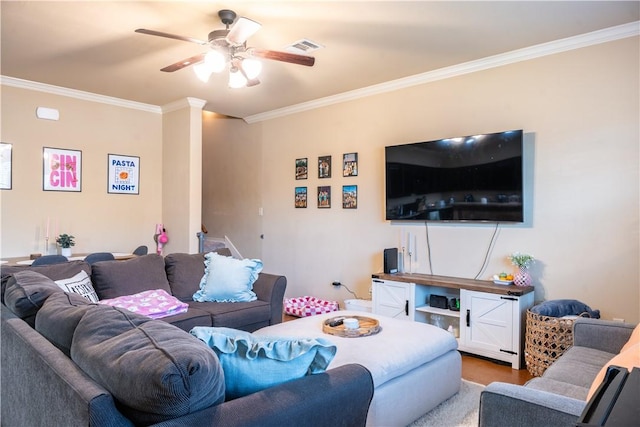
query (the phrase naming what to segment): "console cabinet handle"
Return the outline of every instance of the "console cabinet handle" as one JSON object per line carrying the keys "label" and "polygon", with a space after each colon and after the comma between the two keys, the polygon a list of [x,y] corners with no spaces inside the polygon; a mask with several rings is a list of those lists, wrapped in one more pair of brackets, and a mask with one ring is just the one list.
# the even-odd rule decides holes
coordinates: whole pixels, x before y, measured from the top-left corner
{"label": "console cabinet handle", "polygon": [[469,327],[470,327],[470,309],[467,309],[466,312],[466,326]]}
{"label": "console cabinet handle", "polygon": [[405,313],[408,317],[409,313],[409,302],[407,299],[405,302]]}

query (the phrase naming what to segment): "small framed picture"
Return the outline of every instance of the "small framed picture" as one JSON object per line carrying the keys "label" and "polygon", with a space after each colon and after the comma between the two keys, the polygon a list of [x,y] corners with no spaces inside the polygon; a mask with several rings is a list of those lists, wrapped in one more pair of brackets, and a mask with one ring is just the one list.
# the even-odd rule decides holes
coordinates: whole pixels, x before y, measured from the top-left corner
{"label": "small framed picture", "polygon": [[139,182],[140,158],[135,156],[129,156],[113,154],[108,154],[108,193],[119,194],[139,194]]}
{"label": "small framed picture", "polygon": [[308,159],[306,158],[300,158],[295,160],[295,178],[296,180],[300,180],[307,179],[308,177]]}
{"label": "small framed picture", "polygon": [[58,191],[81,192],[82,152],[77,150],[58,149],[58,148],[43,147],[43,191]]}
{"label": "small framed picture", "polygon": [[8,143],[0,143],[0,189],[4,190],[8,190],[12,189],[12,144]]}
{"label": "small framed picture", "polygon": [[331,178],[331,156],[320,156],[318,159],[318,178]]}
{"label": "small framed picture", "polygon": [[295,187],[295,208],[307,208],[307,187]]}
{"label": "small framed picture", "polygon": [[318,186],[318,208],[330,208],[331,206],[331,187],[329,186]]}
{"label": "small framed picture", "polygon": [[343,155],[343,177],[358,176],[358,153],[347,153]]}
{"label": "small framed picture", "polygon": [[344,209],[357,209],[357,185],[345,185],[342,189],[342,204]]}

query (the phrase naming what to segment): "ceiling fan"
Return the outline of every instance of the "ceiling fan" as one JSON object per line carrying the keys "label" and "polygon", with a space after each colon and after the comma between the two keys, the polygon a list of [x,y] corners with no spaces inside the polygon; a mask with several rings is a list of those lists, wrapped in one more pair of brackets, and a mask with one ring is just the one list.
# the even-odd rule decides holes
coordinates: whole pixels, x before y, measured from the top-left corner
{"label": "ceiling fan", "polygon": [[315,62],[314,57],[292,53],[247,47],[247,40],[261,28],[261,24],[245,17],[241,17],[236,20],[237,15],[234,11],[225,9],[219,11],[218,15],[226,28],[210,31],[207,41],[148,29],[135,29],[137,33],[163,37],[199,44],[210,48],[210,50],[175,63],[160,69],[164,72],[173,72],[192,65],[197,76],[206,83],[212,73],[222,72],[228,65],[229,71],[229,86],[233,88],[254,86],[260,83],[257,77],[261,70],[261,63],[254,58],[261,58],[307,66],[313,66]]}

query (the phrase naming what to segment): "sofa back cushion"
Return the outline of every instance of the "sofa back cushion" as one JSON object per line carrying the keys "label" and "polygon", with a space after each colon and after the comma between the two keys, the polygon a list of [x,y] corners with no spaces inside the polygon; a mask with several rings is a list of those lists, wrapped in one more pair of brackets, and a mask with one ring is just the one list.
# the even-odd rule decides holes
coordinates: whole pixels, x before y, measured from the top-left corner
{"label": "sofa back cushion", "polygon": [[29,270],[25,270],[16,273],[9,277],[6,287],[5,298],[5,304],[16,315],[33,327],[35,324],[35,316],[46,300],[54,293],[64,293],[53,280],[39,273]]}
{"label": "sofa back cushion", "polygon": [[0,289],[2,302],[4,302],[4,297],[6,285],[9,278],[14,274],[21,271],[33,271],[41,274],[53,280],[61,280],[71,278],[81,271],[85,271],[87,274],[91,274],[91,268],[89,264],[82,260],[77,260],[68,262],[56,264],[36,266],[25,266],[21,265],[17,266],[3,266],[1,270],[1,280]]}
{"label": "sofa back cushion", "polygon": [[166,275],[173,295],[182,301],[192,301],[192,296],[199,288],[199,284],[204,274],[205,266],[205,258],[203,253],[190,254],[182,253],[174,253],[166,256],[164,260],[165,264]]}
{"label": "sofa back cushion", "polygon": [[44,303],[41,309],[37,312],[35,320],[35,329],[49,341],[69,357],[73,335],[78,323],[87,311],[95,307],[95,305],[90,303],[87,299],[75,293],[69,293],[63,292],[51,295]]}
{"label": "sofa back cushion", "polygon": [[137,425],[148,425],[188,414],[222,402],[224,398],[224,375],[215,353],[196,338],[172,325],[160,320],[151,320],[143,316],[115,307],[98,305],[83,316],[75,330],[71,348],[71,359],[92,378],[108,390],[114,397],[121,411]]}
{"label": "sofa back cushion", "polygon": [[[193,294],[199,290],[199,286],[205,272],[205,253],[190,254],[184,253],[174,253],[165,256],[165,266],[167,278],[173,295],[182,301],[193,301]],[[227,248],[221,248],[212,252],[225,256],[231,256],[231,251]]]}
{"label": "sofa back cushion", "polygon": [[152,289],[162,289],[170,293],[170,289],[165,272],[163,257],[157,254],[149,254],[122,261],[96,263],[92,267],[92,273],[91,277],[95,291],[100,299],[110,299],[125,295],[129,295]]}

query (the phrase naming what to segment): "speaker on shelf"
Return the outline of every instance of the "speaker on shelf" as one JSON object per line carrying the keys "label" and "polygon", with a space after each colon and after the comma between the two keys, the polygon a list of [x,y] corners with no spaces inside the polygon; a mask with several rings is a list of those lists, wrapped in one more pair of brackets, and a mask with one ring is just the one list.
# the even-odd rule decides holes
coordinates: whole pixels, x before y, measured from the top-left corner
{"label": "speaker on shelf", "polygon": [[389,248],[384,250],[384,273],[389,274],[393,274],[398,272],[398,252],[397,248]]}

